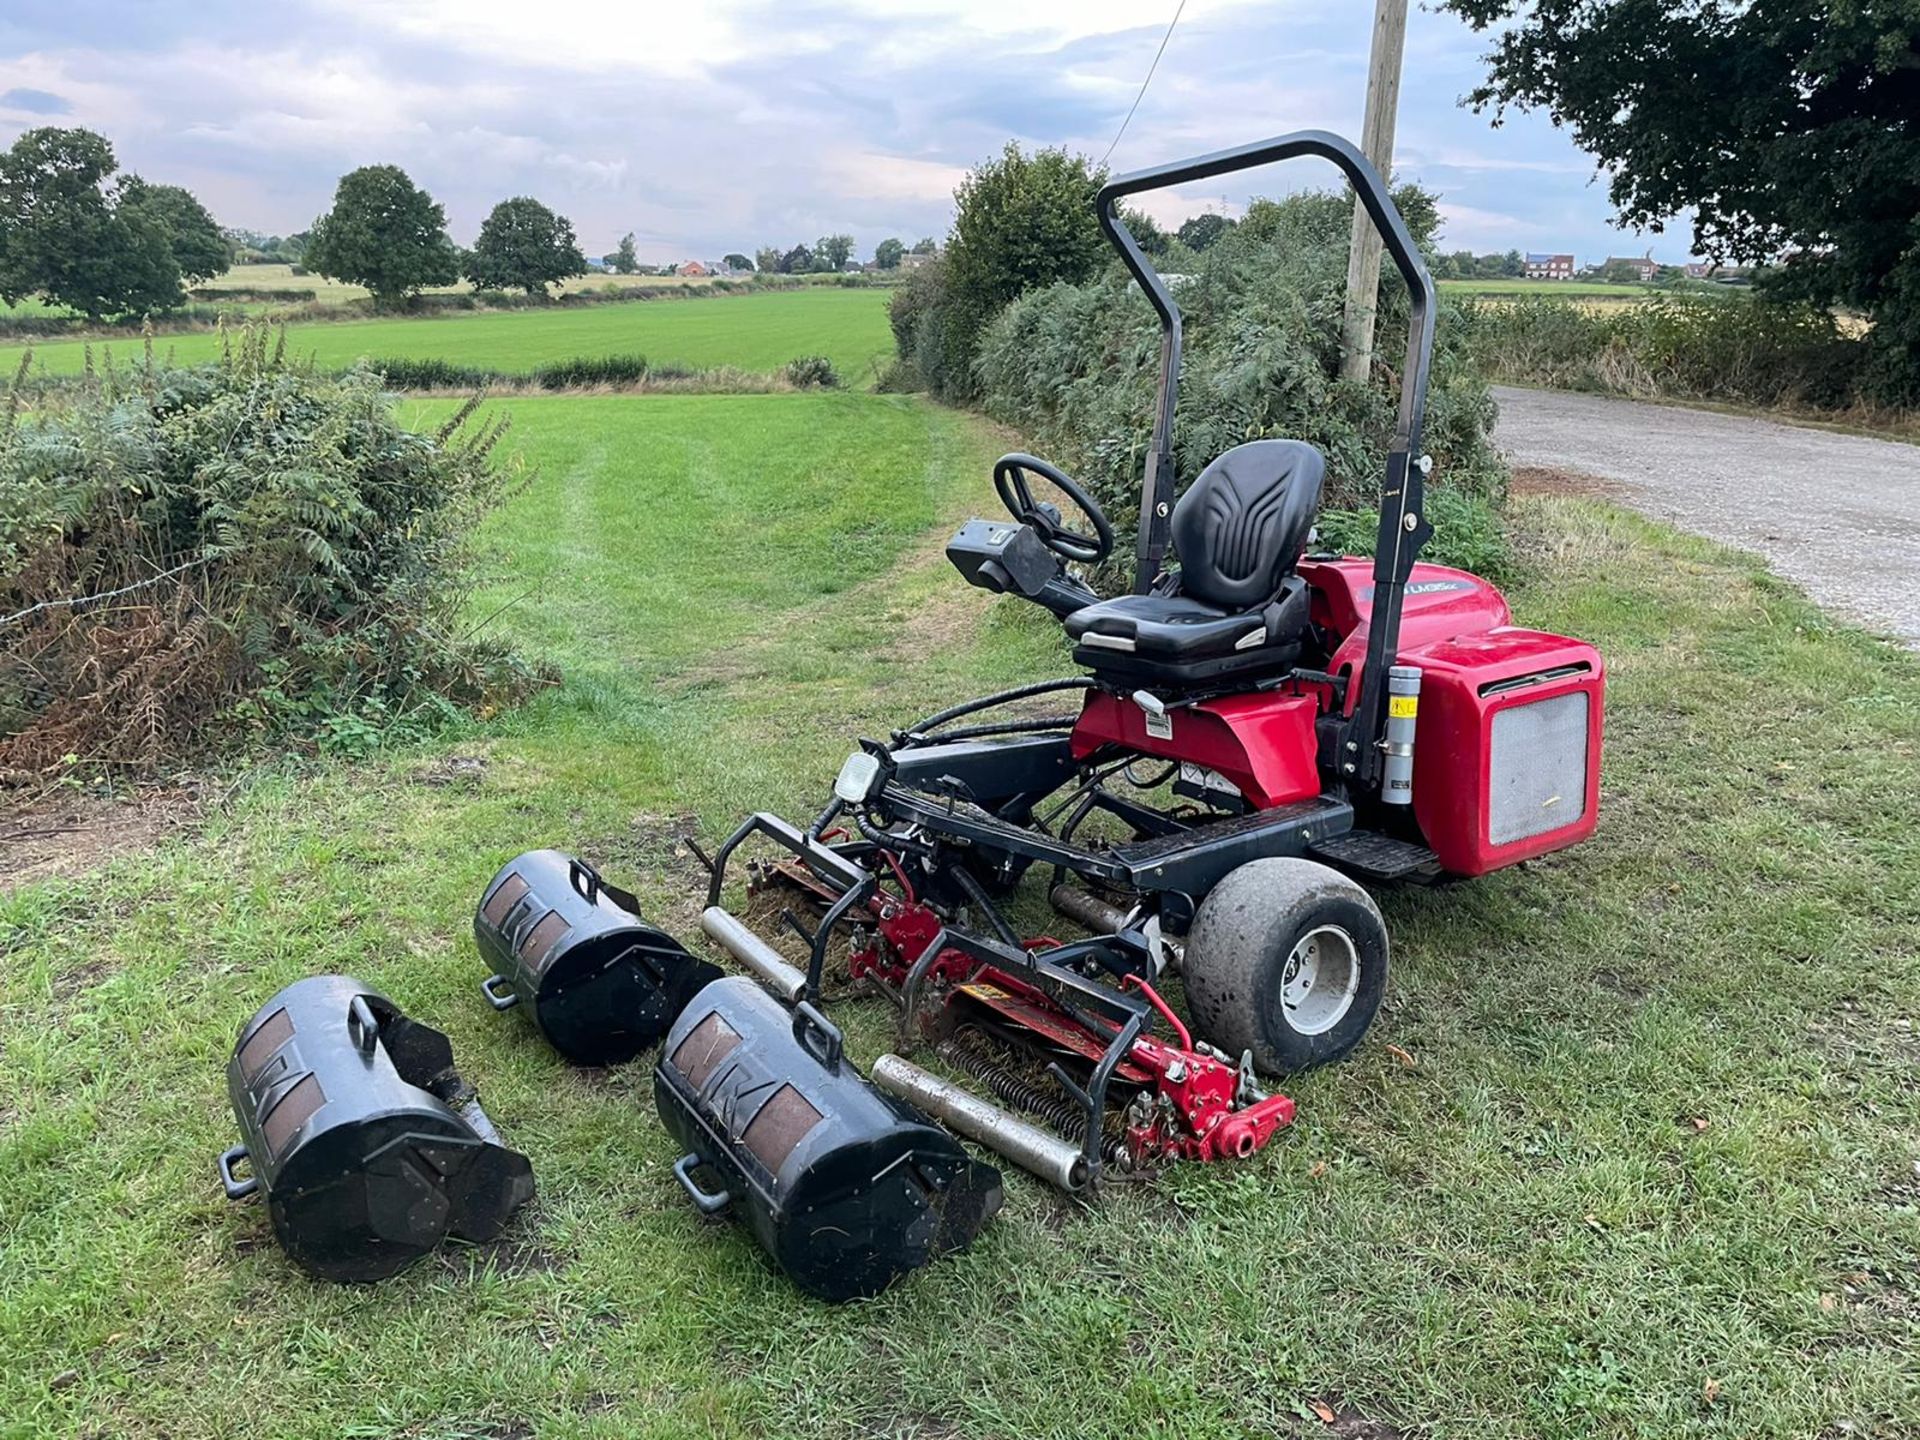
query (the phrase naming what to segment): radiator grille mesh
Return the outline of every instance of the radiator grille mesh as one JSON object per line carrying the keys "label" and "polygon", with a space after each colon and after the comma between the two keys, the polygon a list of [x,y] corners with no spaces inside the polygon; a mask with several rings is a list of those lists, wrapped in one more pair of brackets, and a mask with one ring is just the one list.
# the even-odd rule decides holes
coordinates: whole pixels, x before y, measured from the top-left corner
{"label": "radiator grille mesh", "polygon": [[482,909],[487,922],[497,929],[503,926],[507,916],[513,907],[531,888],[528,882],[517,873],[508,876],[500,885],[492,897]]}
{"label": "radiator grille mesh", "polygon": [[542,971],[555,945],[570,928],[568,919],[558,911],[551,911],[524,938],[519,948],[520,959],[535,973]]}
{"label": "radiator grille mesh", "polygon": [[325,1102],[325,1095],[318,1081],[312,1074],[308,1074],[274,1104],[262,1123],[262,1129],[272,1155],[277,1157],[283,1154],[288,1142],[298,1130]]}
{"label": "radiator grille mesh", "polygon": [[1590,696],[1586,691],[1575,691],[1529,704],[1517,705],[1495,712],[1492,723],[1489,784],[1488,843],[1498,845],[1527,839],[1572,825],[1585,814]]}
{"label": "radiator grille mesh", "polygon": [[715,1012],[710,1014],[688,1033],[673,1053],[671,1062],[695,1091],[701,1090],[714,1071],[740,1042],[740,1036]]}

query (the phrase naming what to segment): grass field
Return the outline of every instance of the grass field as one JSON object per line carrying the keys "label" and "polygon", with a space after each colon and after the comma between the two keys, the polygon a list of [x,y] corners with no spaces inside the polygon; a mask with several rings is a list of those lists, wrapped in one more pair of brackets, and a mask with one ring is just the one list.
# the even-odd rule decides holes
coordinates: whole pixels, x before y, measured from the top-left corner
{"label": "grass field", "polygon": [[1554,281],[1519,278],[1494,279],[1444,279],[1437,282],[1442,292],[1505,297],[1520,296],[1590,300],[1636,301],[1658,292],[1652,285],[1623,284],[1595,281]]}
{"label": "grass field", "polygon": [[[364,288],[313,274],[295,275],[293,266],[283,264],[240,265],[196,288],[219,290],[248,289],[294,290],[311,289],[322,303],[343,303],[368,299],[370,292]],[[560,293],[578,293],[610,287],[621,289],[656,289],[686,286],[699,288],[711,283],[703,278],[605,274],[594,274],[570,278],[559,286]],[[427,293],[467,293],[473,289],[470,283],[462,281],[452,286],[430,287]]]}
{"label": "grass field", "polygon": [[[606,1074],[568,1071],[517,1018],[484,1007],[468,918],[484,879],[521,847],[566,844],[599,858],[674,928],[692,932],[696,881],[670,834],[720,835],[749,807],[810,813],[848,743],[965,693],[1066,669],[1056,627],[1036,610],[965,589],[937,554],[947,524],[991,506],[985,465],[1011,438],[912,399],[846,395],[516,399],[511,440],[540,475],[488,531],[503,571],[479,609],[525,646],[565,667],[568,684],[474,732],[361,767],[268,765],[195,835],[90,879],[32,886],[0,902],[0,1428],[17,1436],[1070,1436],[1911,1436],[1919,1410],[1920,900],[1920,662],[1825,617],[1749,561],[1586,500],[1517,502],[1532,577],[1514,591],[1520,620],[1594,638],[1611,663],[1605,809],[1591,845],[1464,886],[1387,894],[1397,971],[1373,1035],[1349,1061],[1292,1083],[1302,1119],[1250,1164],[1185,1167],[1081,1209],[1020,1178],[979,1244],[871,1303],[830,1311],[797,1298],[740,1232],[697,1223],[673,1181],[644,1063]],[[235,1029],[278,984],[325,968],[352,971],[447,1030],[506,1138],[532,1155],[541,1193],[500,1244],[447,1252],[376,1288],[309,1283],[278,1254],[260,1207],[221,1199],[211,1158],[232,1139],[221,1072]],[[866,1001],[841,1008],[870,1058],[883,1014]]]}
{"label": "grass field", "polygon": [[[541,364],[577,356],[638,353],[654,363],[704,368],[726,365],[749,371],[774,371],[800,355],[826,354],[850,385],[870,379],[875,361],[891,348],[886,291],[820,288],[704,299],[604,305],[574,309],[457,313],[447,316],[296,325],[288,329],[289,353],[312,356],[321,367],[342,367],[362,357],[440,358],[461,364],[522,374]],[[88,344],[73,339],[33,344],[35,363],[52,373],[75,373],[83,366]],[[167,336],[155,348],[187,363],[212,357],[220,341],[216,333]],[[131,361],[140,355],[140,341],[136,338],[90,344],[96,360],[105,352]],[[26,346],[0,347],[0,373],[11,373]]]}

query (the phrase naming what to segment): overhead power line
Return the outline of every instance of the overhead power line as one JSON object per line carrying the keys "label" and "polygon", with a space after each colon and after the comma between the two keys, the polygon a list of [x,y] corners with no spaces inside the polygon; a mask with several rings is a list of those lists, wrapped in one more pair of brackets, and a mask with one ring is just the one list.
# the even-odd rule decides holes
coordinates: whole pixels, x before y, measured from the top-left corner
{"label": "overhead power line", "polygon": [[1113,140],[1101,158],[1099,165],[1104,166],[1125,133],[1145,94],[1184,10],[1186,0],[1180,0],[1133,102]]}

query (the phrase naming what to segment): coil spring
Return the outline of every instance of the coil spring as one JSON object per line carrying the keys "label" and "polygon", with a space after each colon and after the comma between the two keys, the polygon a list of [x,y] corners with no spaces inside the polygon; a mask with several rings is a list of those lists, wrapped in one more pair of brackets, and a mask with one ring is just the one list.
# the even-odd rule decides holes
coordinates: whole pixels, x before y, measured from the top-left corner
{"label": "coil spring", "polygon": [[[1022,1111],[1050,1126],[1071,1142],[1082,1140],[1087,1119],[1079,1103],[1052,1086],[1043,1087],[1016,1072],[969,1040],[957,1036],[941,1045],[937,1051],[946,1061],[984,1086],[1001,1103]],[[1126,1160],[1124,1131],[1116,1117],[1107,1116],[1101,1146],[1102,1159],[1107,1164],[1124,1165]]]}

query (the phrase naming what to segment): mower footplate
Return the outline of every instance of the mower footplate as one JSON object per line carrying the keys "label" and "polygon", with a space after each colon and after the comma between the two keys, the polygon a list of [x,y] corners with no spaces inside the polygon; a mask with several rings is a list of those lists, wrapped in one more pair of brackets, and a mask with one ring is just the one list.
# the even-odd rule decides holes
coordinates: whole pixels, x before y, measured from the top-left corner
{"label": "mower footplate", "polygon": [[1311,858],[1323,860],[1339,868],[1376,880],[1395,880],[1418,874],[1438,875],[1440,870],[1437,855],[1426,846],[1376,832],[1349,831],[1314,843],[1308,851]]}

